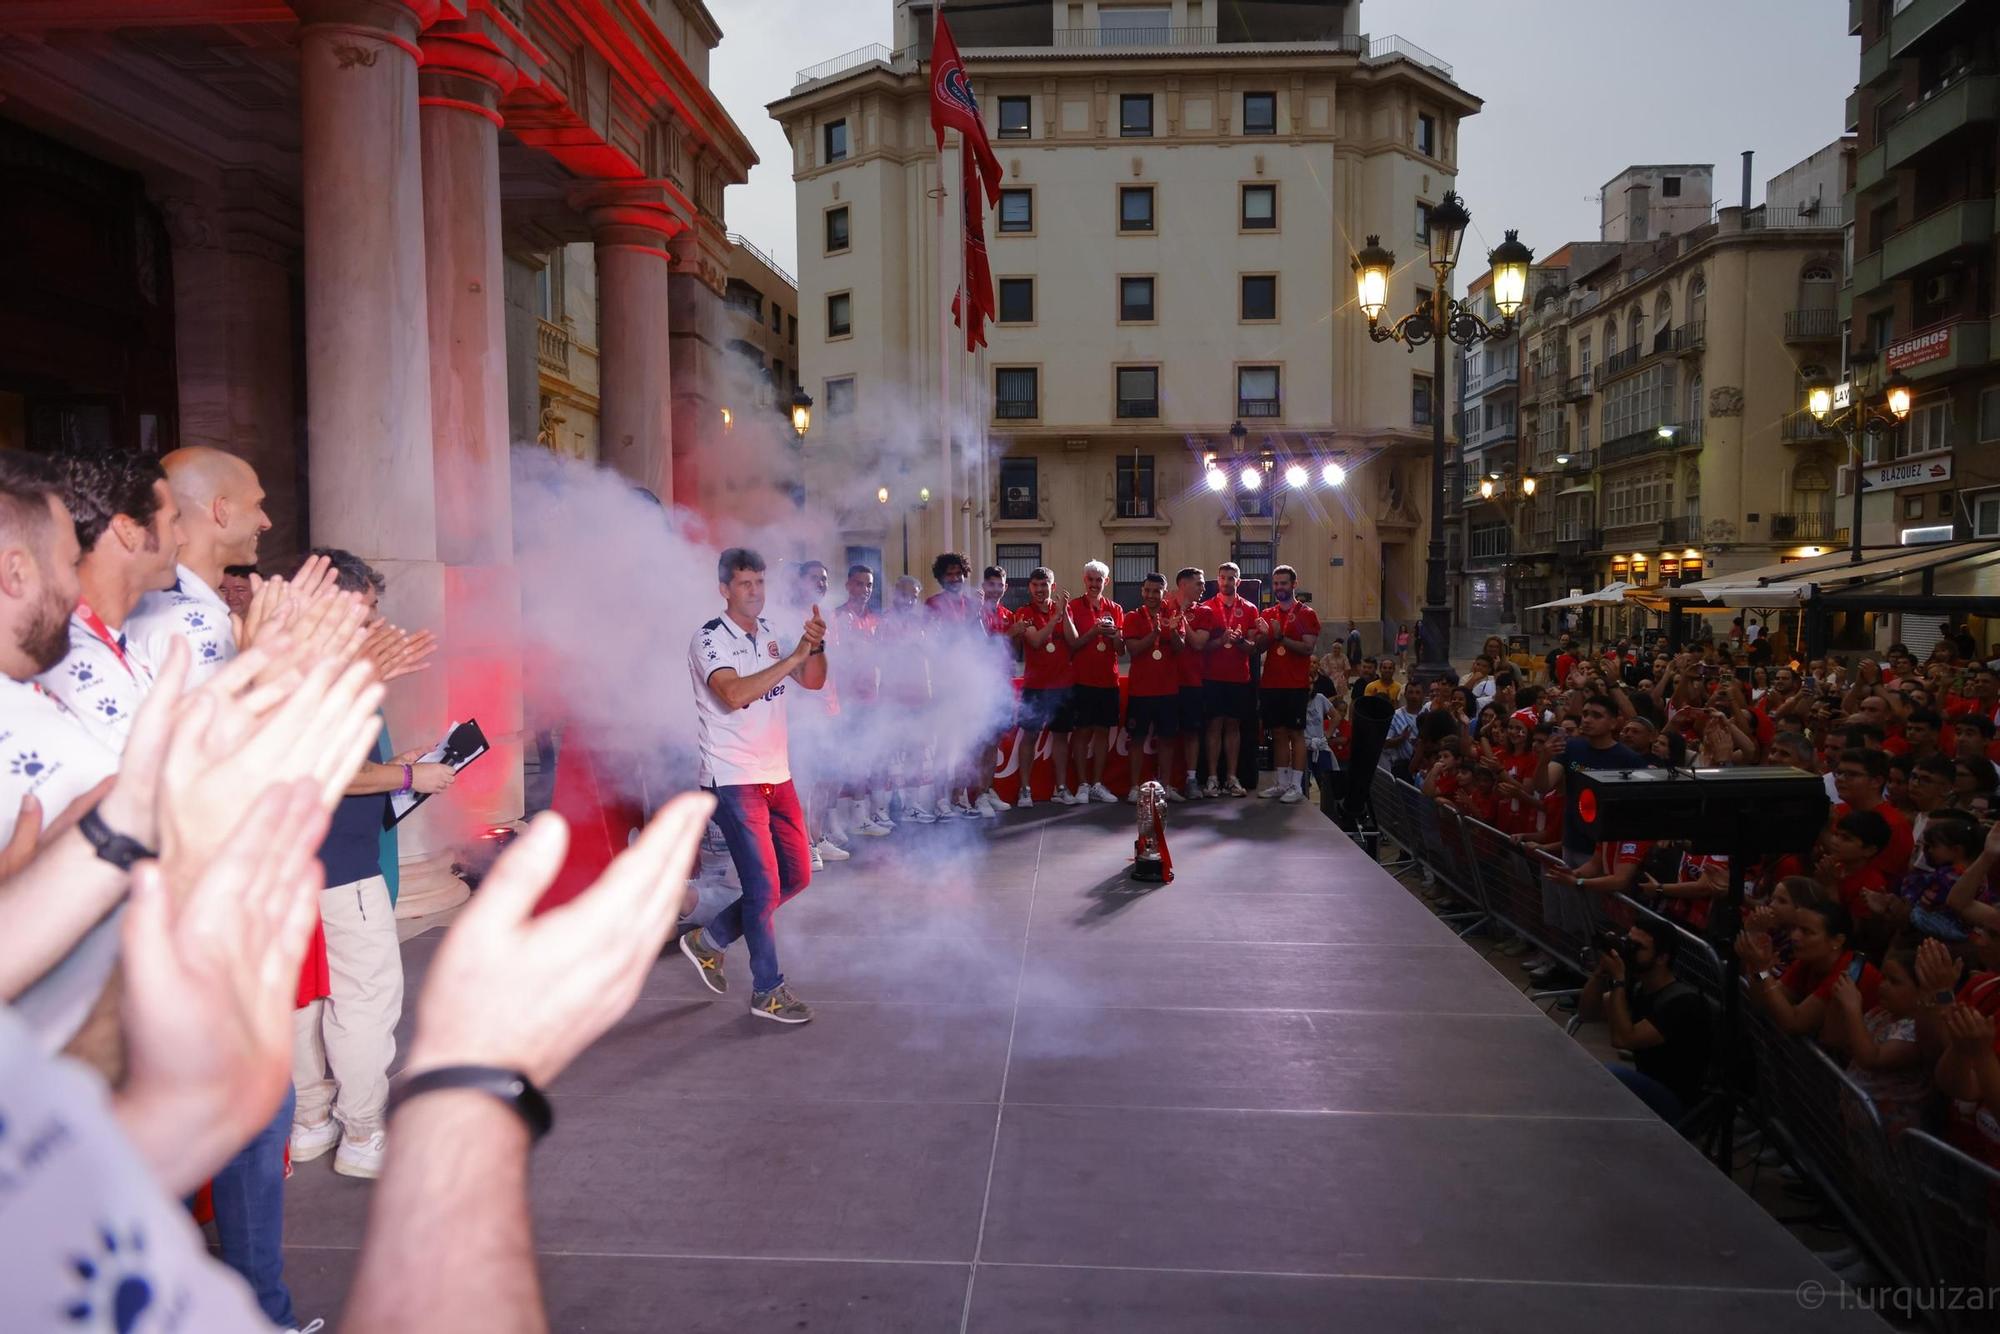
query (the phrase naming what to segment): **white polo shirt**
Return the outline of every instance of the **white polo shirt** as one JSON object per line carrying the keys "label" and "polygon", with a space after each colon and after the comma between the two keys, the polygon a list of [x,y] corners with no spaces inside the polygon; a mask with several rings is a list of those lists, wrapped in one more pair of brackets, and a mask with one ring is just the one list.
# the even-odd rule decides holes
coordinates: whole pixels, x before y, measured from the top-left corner
{"label": "white polo shirt", "polygon": [[60,702],[33,684],[0,677],[0,843],[11,836],[23,797],[32,793],[40,802],[44,822],[51,822],[79,797],[117,770],[117,754],[92,736]]}
{"label": "white polo shirt", "polygon": [[154,674],[121,632],[112,631],[82,604],[70,619],[70,653],[54,668],[36,679],[43,689],[66,707],[77,722],[114,754],[122,754],[136,712],[153,683]]}
{"label": "white polo shirt", "polygon": [[168,646],[176,636],[188,641],[189,665],[185,688],[192,690],[211,678],[238,653],[229,610],[219,594],[185,566],[178,566],[175,587],[146,594],[123,627],[128,648],[136,648],[142,661],[155,665],[165,663]]}
{"label": "white polo shirt", "polygon": [[759,617],[755,634],[747,634],[724,614],[705,623],[693,636],[688,660],[698,712],[702,784],[720,786],[782,783],[790,780],[785,698],[789,677],[741,709],[730,709],[707,683],[714,672],[727,668],[746,678],[779,662],[784,656],[771,625]]}

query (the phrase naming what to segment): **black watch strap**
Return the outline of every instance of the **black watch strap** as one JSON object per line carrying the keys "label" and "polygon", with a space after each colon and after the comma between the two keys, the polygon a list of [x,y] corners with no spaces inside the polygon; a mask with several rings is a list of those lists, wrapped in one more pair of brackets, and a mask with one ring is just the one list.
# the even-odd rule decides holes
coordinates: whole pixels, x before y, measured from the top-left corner
{"label": "black watch strap", "polygon": [[158,854],[136,840],[112,830],[102,817],[99,808],[93,807],[80,819],[77,829],[92,846],[98,858],[128,872],[138,861],[156,858]]}
{"label": "black watch strap", "polygon": [[391,1114],[402,1104],[422,1094],[444,1090],[471,1090],[488,1094],[510,1107],[528,1127],[535,1141],[547,1134],[553,1123],[553,1109],[546,1096],[521,1072],[493,1066],[462,1065],[442,1067],[400,1076],[392,1083],[386,1110]]}

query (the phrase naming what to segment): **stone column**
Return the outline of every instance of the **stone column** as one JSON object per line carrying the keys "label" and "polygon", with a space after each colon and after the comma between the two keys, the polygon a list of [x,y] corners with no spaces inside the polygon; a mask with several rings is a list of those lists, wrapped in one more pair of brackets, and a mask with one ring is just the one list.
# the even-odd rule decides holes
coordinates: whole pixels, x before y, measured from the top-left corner
{"label": "stone column", "polygon": [[687,225],[670,204],[669,188],[659,181],[599,182],[580,191],[575,202],[585,211],[593,232],[600,304],[600,456],[603,462],[668,503],[673,499],[671,344],[669,283],[671,267],[670,243]]}
{"label": "stone column", "polygon": [[[437,560],[442,567],[443,615],[439,666],[449,719],[477,718],[494,751],[464,772],[437,814],[459,832],[517,820],[522,815],[522,702],[519,586],[513,564],[503,258],[498,164],[501,97],[518,83],[535,78],[541,57],[509,23],[481,2],[465,21],[443,22],[424,33],[418,89],[428,313],[432,460]],[[398,903],[401,916],[434,910],[442,904],[407,897]]]}

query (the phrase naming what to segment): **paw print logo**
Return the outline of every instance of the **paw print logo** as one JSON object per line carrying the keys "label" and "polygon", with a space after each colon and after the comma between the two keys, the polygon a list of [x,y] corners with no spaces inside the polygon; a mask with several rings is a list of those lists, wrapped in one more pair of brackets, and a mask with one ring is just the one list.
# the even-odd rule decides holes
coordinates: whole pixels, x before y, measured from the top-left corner
{"label": "paw print logo", "polygon": [[79,660],[72,663],[68,670],[70,675],[77,686],[86,686],[95,682],[98,678],[93,666],[87,662]]}
{"label": "paw print logo", "polygon": [[115,721],[122,716],[122,711],[118,703],[115,699],[107,697],[96,702],[94,708],[108,721]]}
{"label": "paw print logo", "polygon": [[212,662],[218,659],[220,655],[219,645],[214,641],[203,641],[199,650],[201,661],[206,662]]}
{"label": "paw print logo", "polygon": [[80,1290],[63,1311],[73,1327],[127,1334],[138,1326],[143,1315],[153,1306],[156,1294],[143,1269],[145,1257],[143,1237],[135,1228],[122,1243],[109,1227],[100,1224],[95,1242],[87,1254],[72,1255],[70,1265]]}
{"label": "paw print logo", "polygon": [[205,614],[197,609],[187,611],[184,615],[184,622],[190,630],[202,630],[207,628],[208,623]]}
{"label": "paw print logo", "polygon": [[46,762],[42,760],[37,751],[27,750],[15,754],[10,763],[10,772],[15,775],[33,778],[40,776],[46,769]]}

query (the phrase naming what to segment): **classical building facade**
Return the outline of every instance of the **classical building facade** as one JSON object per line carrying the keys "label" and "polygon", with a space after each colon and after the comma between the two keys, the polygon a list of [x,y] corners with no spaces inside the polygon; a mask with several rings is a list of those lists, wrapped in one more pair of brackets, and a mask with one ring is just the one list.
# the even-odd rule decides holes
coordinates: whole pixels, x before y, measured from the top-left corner
{"label": "classical building facade", "polygon": [[274,568],[308,544],[346,546],[390,576],[385,608],[396,621],[440,630],[442,664],[392,694],[398,741],[413,743],[448,718],[478,717],[499,752],[405,827],[406,907],[421,911],[456,886],[438,871],[458,839],[521,812],[521,663],[508,462],[509,442],[534,440],[609,463],[664,496],[695,491],[684,461],[711,421],[719,305],[730,255],[721,216],[724,186],[744,180],[755,155],[707,87],[708,57],[721,32],[697,0],[49,0],[0,10],[0,245],[15,263],[0,290],[0,439],[25,448],[222,446],[251,460],[265,483],[275,527],[264,548]]}
{"label": "classical building facade", "polygon": [[1869,442],[1863,533],[1870,546],[2000,534],[2000,297],[2000,8],[1967,0],[1902,0],[1892,5],[1849,0],[1848,30],[1861,38],[1858,87],[1847,100],[1845,125],[1859,137],[1847,202],[1851,245],[1838,307],[1847,326],[1851,377],[1857,385],[1877,386],[1892,371],[1910,378],[1917,390],[1910,422],[1894,435]]}
{"label": "classical building facade", "polygon": [[[940,360],[940,317],[957,282],[958,154],[938,158],[928,124],[930,4],[897,0],[895,49],[871,48],[802,72],[793,93],[770,108],[793,144],[800,238],[800,363],[818,412],[805,448],[814,493],[839,498],[848,558],[927,577],[931,555],[950,546],[1021,575],[1047,564],[1073,587],[1087,558],[1111,563],[1118,596],[1131,600],[1146,569],[1213,568],[1233,552],[1249,574],[1292,563],[1326,620],[1356,619],[1372,642],[1383,623],[1416,620],[1429,512],[1429,420],[1445,390],[1430,382],[1429,358],[1371,342],[1355,302],[1348,258],[1373,233],[1405,257],[1390,294],[1399,309],[1416,301],[1425,213],[1454,183],[1459,121],[1479,108],[1438,59],[1399,39],[1364,36],[1359,3],[1013,3],[947,10],[1004,172],[1002,198],[986,228],[1000,314],[983,352]],[[1284,486],[1292,463],[1309,468],[1307,490]],[[1210,454],[1229,483],[1220,493],[1208,485]],[[1340,489],[1323,485],[1328,462],[1346,470]]]}

